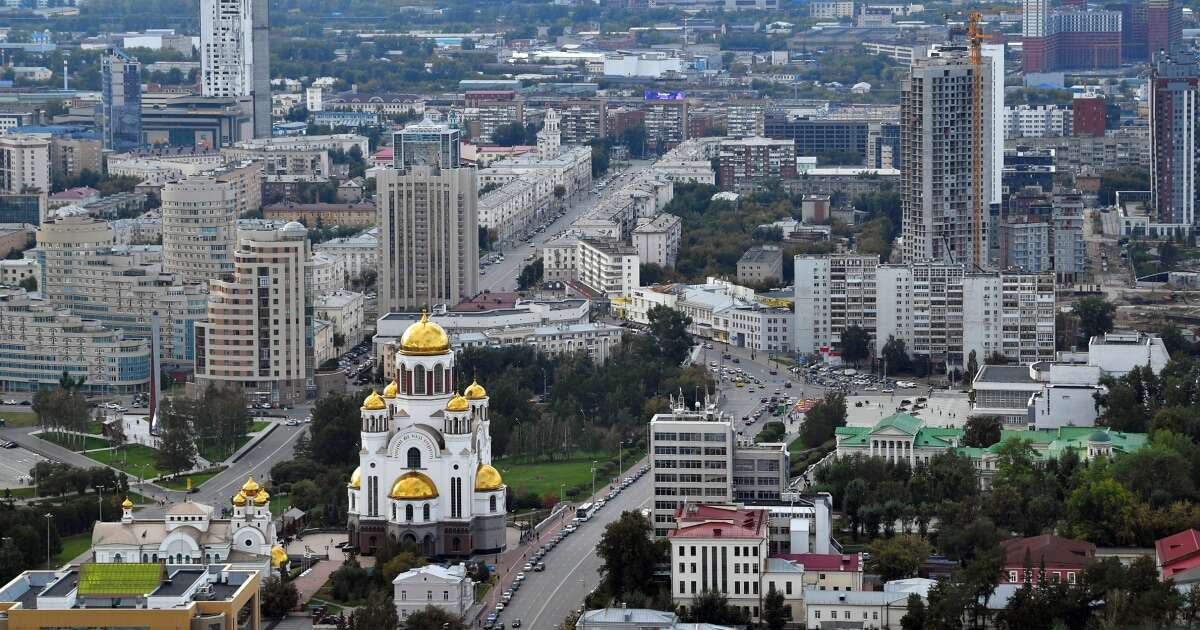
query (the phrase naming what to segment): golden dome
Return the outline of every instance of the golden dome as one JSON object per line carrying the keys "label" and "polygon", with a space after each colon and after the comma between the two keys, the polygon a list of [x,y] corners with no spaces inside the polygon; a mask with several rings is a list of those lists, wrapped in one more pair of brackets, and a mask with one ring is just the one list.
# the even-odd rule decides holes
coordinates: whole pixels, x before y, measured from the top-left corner
{"label": "golden dome", "polygon": [[443,354],[449,350],[449,339],[447,334],[441,326],[430,321],[427,313],[423,312],[420,321],[409,326],[403,334],[400,341],[400,354],[422,356]]}
{"label": "golden dome", "polygon": [[288,562],[289,558],[284,548],[276,544],[271,551],[271,562],[273,568],[278,568]]}
{"label": "golden dome", "polygon": [[498,490],[503,486],[503,481],[501,476],[497,469],[490,465],[486,464],[481,464],[476,475],[474,490],[479,491],[491,491]]}
{"label": "golden dome", "polygon": [[247,501],[247,497],[240,491],[232,498],[232,505],[240,507],[245,506]]}
{"label": "golden dome", "polygon": [[465,397],[469,400],[479,400],[487,397],[487,391],[475,380],[474,379],[464,392]]}
{"label": "golden dome", "polygon": [[376,392],[372,390],[372,393],[363,400],[362,407],[363,410],[372,411],[384,410],[387,406],[383,398]]}
{"label": "golden dome", "polygon": [[469,410],[469,404],[466,398],[460,395],[455,395],[447,404],[446,409],[447,411],[456,412],[464,412]]}
{"label": "golden dome", "polygon": [[399,387],[397,382],[394,378],[383,390],[383,398],[387,399],[391,399],[397,397]]}
{"label": "golden dome", "polygon": [[133,503],[129,498],[125,498],[121,506],[125,509],[130,509],[134,507]]}
{"label": "golden dome", "polygon": [[240,492],[247,497],[252,497],[256,495],[262,487],[250,476],[242,487]]}
{"label": "golden dome", "polygon": [[261,507],[267,505],[270,499],[269,493],[265,489],[257,494],[254,500],[256,505]]}
{"label": "golden dome", "polygon": [[406,473],[396,479],[389,493],[389,498],[403,500],[424,500],[439,497],[436,486],[432,479],[423,473],[413,471]]}
{"label": "golden dome", "polygon": [[356,467],[351,476],[348,484],[348,487],[356,490],[361,489],[361,467]]}

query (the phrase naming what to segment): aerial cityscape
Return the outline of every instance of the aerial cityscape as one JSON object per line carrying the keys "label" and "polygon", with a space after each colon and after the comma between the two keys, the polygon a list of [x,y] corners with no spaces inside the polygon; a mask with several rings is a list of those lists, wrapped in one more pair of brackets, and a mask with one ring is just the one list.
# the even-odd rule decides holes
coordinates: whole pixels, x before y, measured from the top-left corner
{"label": "aerial cityscape", "polygon": [[338,0],[5,0],[0,3],[0,630],[1094,630],[1200,627],[1200,1],[1160,0],[883,3],[875,0]]}

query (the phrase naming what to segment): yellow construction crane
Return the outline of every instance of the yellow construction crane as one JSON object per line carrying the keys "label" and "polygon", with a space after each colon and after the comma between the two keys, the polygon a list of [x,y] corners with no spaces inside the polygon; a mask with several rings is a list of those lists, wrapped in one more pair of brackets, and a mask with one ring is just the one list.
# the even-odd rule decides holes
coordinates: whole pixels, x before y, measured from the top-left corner
{"label": "yellow construction crane", "polygon": [[982,33],[980,28],[981,14],[973,10],[968,13],[967,33],[970,49],[970,60],[974,69],[973,102],[973,162],[972,166],[973,176],[972,226],[973,232],[973,262],[975,270],[982,269],[983,239],[983,213],[985,209],[982,203],[984,186],[983,177],[983,79],[984,71],[982,49],[982,42],[991,39],[991,35]]}

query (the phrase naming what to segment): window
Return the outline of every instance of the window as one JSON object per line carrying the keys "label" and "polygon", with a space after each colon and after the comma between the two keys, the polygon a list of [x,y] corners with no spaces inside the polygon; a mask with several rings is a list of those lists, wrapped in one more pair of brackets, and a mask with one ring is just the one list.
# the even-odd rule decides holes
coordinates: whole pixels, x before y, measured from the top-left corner
{"label": "window", "polygon": [[427,600],[432,600],[432,591],[427,591]]}
{"label": "window", "polygon": [[401,593],[401,599],[402,601],[406,600],[406,590],[402,590]]}
{"label": "window", "polygon": [[817,611],[814,611],[814,618],[817,619],[821,619],[821,613],[819,610],[815,610]]}
{"label": "window", "polygon": [[405,505],[405,520],[409,522],[413,521],[414,511],[412,505]]}
{"label": "window", "polygon": [[406,457],[407,461],[407,467],[411,469],[417,469],[421,468],[421,451],[416,447],[412,447],[408,449]]}
{"label": "window", "polygon": [[449,597],[448,595],[448,591],[443,591],[443,599],[444,601],[448,601]]}
{"label": "window", "polygon": [[1068,579],[1068,583],[1072,585],[1076,583],[1076,576],[1075,572],[1069,572],[1067,573]]}
{"label": "window", "polygon": [[[431,519],[430,514],[430,505],[426,503],[423,507],[423,521],[428,523]],[[494,505],[493,510],[494,512]]]}
{"label": "window", "polygon": [[495,513],[497,510],[497,500],[494,495],[489,497],[490,512]]}
{"label": "window", "polygon": [[1008,571],[1008,578],[1010,583],[1014,583],[1018,582],[1018,576],[1017,571]]}

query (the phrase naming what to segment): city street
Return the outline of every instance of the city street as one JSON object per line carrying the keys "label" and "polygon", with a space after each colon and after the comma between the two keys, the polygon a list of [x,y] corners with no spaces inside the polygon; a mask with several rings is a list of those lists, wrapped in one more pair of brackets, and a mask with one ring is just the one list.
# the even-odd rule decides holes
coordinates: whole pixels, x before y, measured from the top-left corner
{"label": "city street", "polygon": [[590,187],[575,199],[567,201],[565,215],[554,221],[542,233],[536,233],[530,244],[519,240],[496,250],[505,256],[505,260],[490,265],[481,270],[479,285],[480,291],[502,292],[516,290],[519,273],[527,263],[524,258],[532,254],[541,255],[540,248],[547,242],[554,239],[561,232],[568,230],[576,219],[583,216],[605,198],[608,192],[619,188],[620,183],[645,170],[651,165],[652,161],[634,161],[601,191],[599,195],[592,194]]}
{"label": "city street", "polygon": [[[583,598],[598,584],[601,561],[595,550],[605,526],[618,518],[622,512],[649,507],[653,473],[648,472],[616,496],[575,532],[562,541],[543,558],[546,568],[544,572],[526,572],[525,584],[515,593],[512,602],[502,613],[499,620],[509,626],[516,619],[521,619],[523,629],[556,628],[570,612],[582,606]],[[543,543],[536,541],[527,546],[531,552]],[[568,524],[574,514],[572,510],[563,517]],[[515,571],[521,571],[522,562],[516,564]],[[542,533],[542,541],[548,538],[547,533]],[[598,495],[602,496],[607,493],[601,490]],[[511,580],[511,575],[505,575],[506,580]],[[557,526],[549,531],[557,531]]]}

